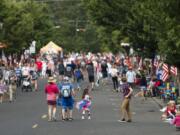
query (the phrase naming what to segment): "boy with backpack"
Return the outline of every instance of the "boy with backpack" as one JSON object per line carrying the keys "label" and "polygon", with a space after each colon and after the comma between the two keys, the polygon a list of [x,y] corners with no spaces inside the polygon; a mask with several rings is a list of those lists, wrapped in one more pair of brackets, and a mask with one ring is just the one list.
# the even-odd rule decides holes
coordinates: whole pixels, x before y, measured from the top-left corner
{"label": "boy with backpack", "polygon": [[63,83],[59,85],[60,93],[60,97],[62,101],[62,119],[63,121],[67,120],[71,121],[73,120],[72,115],[73,109],[74,99],[73,97],[75,94],[73,87],[73,85],[69,82],[69,78],[68,77],[64,77],[64,81]]}

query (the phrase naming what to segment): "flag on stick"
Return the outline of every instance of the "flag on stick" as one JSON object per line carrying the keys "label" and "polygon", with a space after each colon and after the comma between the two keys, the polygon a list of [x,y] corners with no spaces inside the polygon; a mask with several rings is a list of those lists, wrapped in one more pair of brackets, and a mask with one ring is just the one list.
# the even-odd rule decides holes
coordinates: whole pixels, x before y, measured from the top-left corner
{"label": "flag on stick", "polygon": [[168,78],[169,77],[169,73],[164,70],[163,71],[162,76],[162,80],[165,82]]}
{"label": "flag on stick", "polygon": [[171,66],[170,71],[173,75],[177,76],[177,67],[173,66]]}
{"label": "flag on stick", "polygon": [[162,67],[162,69],[166,71],[166,72],[170,72],[169,71],[168,65],[164,63]]}

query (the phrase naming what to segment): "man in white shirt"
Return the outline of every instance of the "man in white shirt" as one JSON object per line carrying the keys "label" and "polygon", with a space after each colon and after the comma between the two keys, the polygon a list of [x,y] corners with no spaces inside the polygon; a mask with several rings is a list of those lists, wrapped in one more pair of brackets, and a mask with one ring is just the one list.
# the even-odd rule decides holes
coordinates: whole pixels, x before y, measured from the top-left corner
{"label": "man in white shirt", "polygon": [[130,86],[133,87],[136,79],[136,74],[132,69],[132,67],[129,67],[129,69],[126,74],[127,81]]}

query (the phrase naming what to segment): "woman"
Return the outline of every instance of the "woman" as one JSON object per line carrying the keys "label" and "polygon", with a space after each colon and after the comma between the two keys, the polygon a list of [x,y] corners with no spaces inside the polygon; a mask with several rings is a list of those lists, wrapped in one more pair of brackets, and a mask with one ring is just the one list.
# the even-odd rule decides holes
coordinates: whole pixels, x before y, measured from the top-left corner
{"label": "woman", "polygon": [[55,122],[56,118],[55,116],[56,114],[56,97],[58,96],[59,92],[57,85],[55,84],[56,80],[52,77],[50,77],[49,76],[48,83],[45,88],[45,92],[47,96],[48,112],[48,121],[52,121],[53,119]]}

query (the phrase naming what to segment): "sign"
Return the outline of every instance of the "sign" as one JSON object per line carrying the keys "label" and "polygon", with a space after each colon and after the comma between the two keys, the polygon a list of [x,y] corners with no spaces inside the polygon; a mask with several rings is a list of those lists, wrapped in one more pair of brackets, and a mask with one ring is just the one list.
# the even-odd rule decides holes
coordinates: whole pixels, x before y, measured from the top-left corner
{"label": "sign", "polygon": [[36,52],[36,41],[32,41],[32,42],[29,49],[31,55],[32,54]]}
{"label": "sign", "polygon": [[30,46],[29,50],[31,55],[32,54],[35,53],[35,47],[31,46]]}

